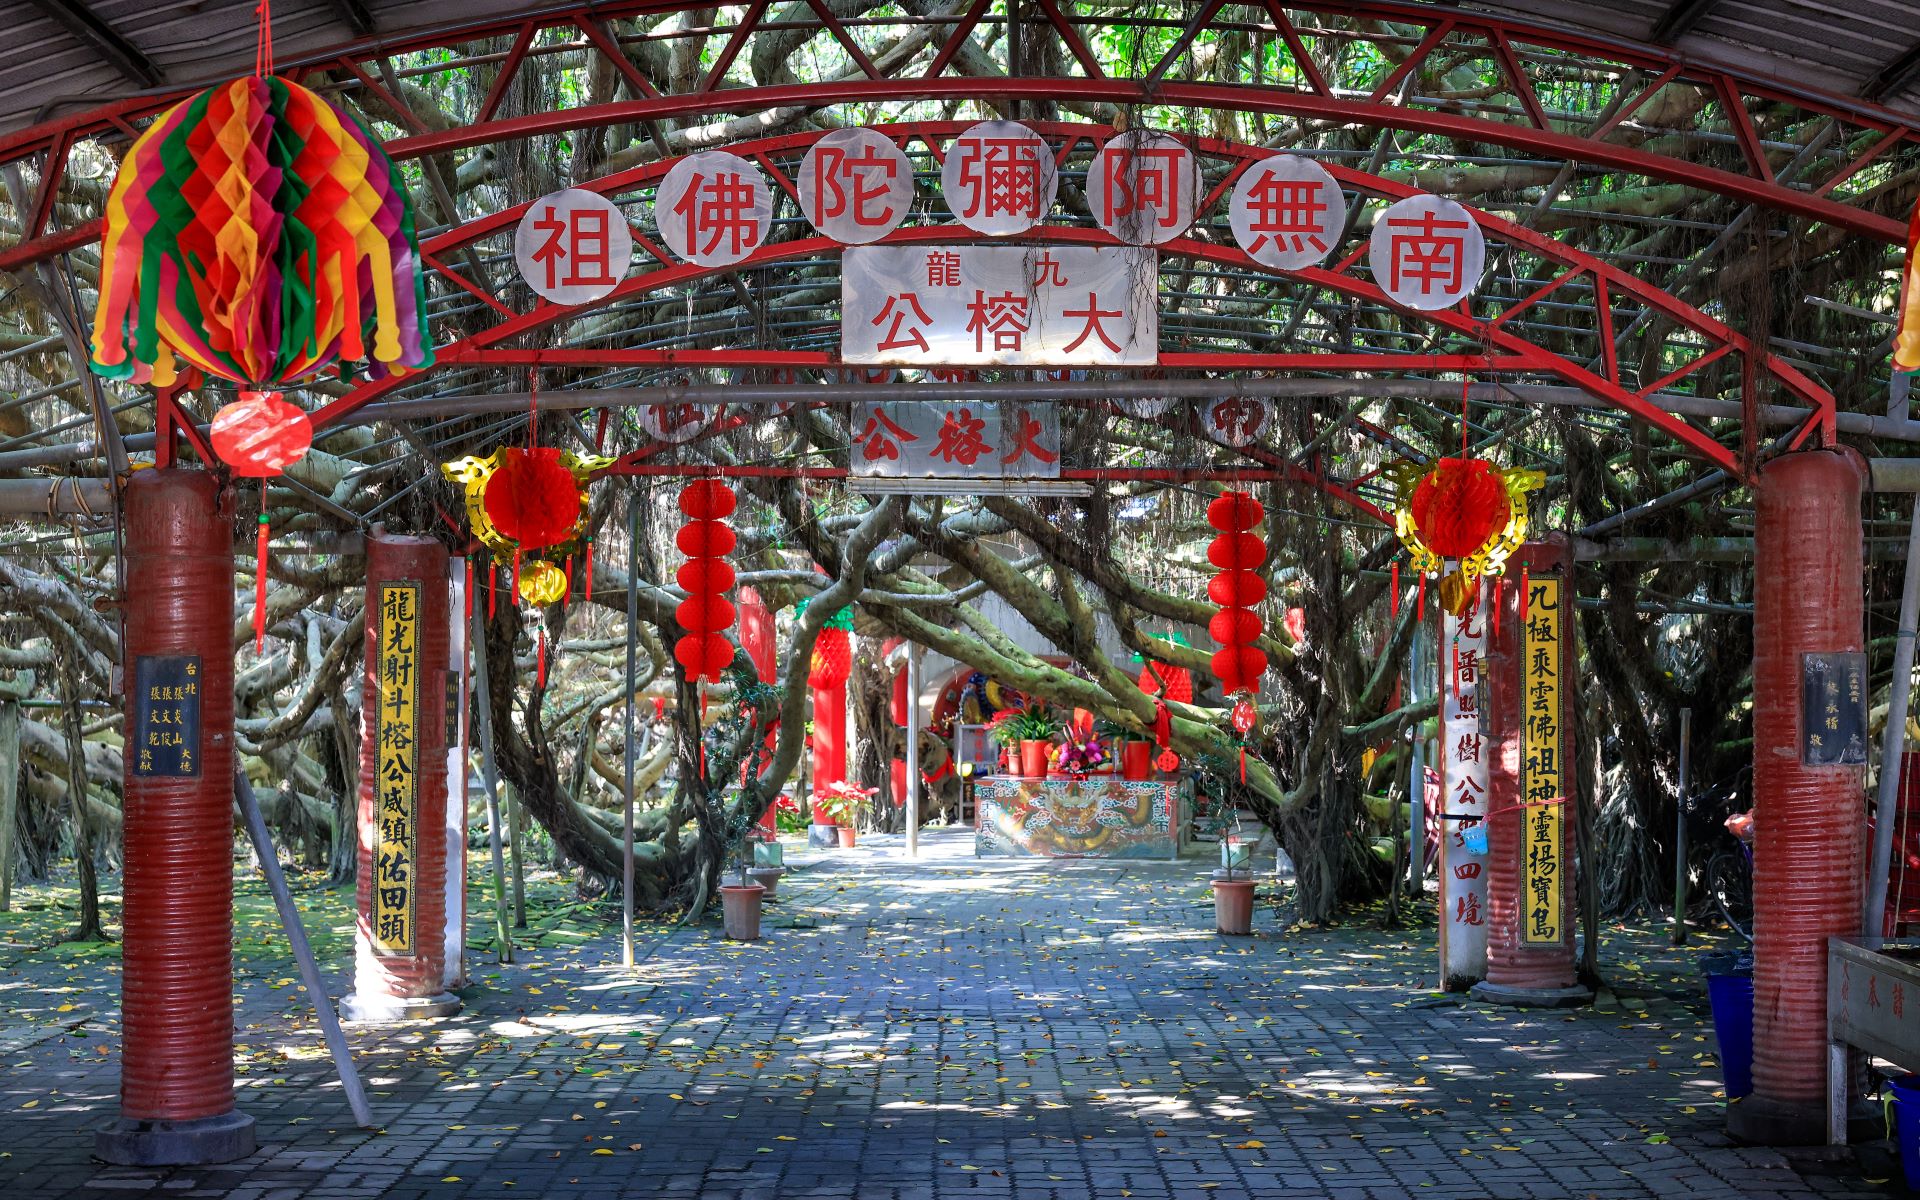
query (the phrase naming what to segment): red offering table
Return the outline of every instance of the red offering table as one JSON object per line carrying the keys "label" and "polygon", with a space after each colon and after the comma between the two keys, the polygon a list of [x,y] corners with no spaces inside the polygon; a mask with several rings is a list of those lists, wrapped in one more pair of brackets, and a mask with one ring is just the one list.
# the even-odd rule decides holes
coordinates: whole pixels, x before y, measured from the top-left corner
{"label": "red offering table", "polygon": [[976,783],[976,855],[1126,858],[1177,858],[1191,805],[1192,785],[1188,778],[1132,782],[1105,774],[1080,779],[988,776]]}

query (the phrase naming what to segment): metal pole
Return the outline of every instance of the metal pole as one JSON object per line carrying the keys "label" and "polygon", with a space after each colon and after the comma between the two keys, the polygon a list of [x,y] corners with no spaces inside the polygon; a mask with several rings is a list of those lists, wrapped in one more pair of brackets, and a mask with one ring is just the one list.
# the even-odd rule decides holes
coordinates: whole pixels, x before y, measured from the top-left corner
{"label": "metal pole", "polygon": [[495,760],[486,647],[485,606],[476,598],[473,608],[473,656],[482,753],[481,757],[482,777],[486,792],[492,867],[492,880],[496,913],[497,961],[503,963],[513,962],[513,948],[506,908],[498,774]]}
{"label": "metal pole", "polygon": [[1901,779],[1915,652],[1915,627],[1920,618],[1920,500],[1911,520],[1901,605],[1898,622],[1874,818],[1874,833],[1864,916],[1864,945],[1876,950],[1882,942],[1899,784]]}
{"label": "metal pole", "polygon": [[235,794],[241,806],[263,875],[266,879],[294,955],[303,984],[315,1006],[323,1033],[358,1127],[375,1129],[368,1102],[333,1006],[327,994],[302,923],[279,864],[277,855],[255,794],[242,769],[236,763],[234,777]]}
{"label": "metal pole", "polygon": [[[1410,743],[1409,898],[1416,900],[1424,894],[1425,851],[1424,836],[1426,821],[1424,742],[1420,725],[1416,724],[1409,729]],[[1424,677],[1421,667],[1421,652],[1427,631],[1423,625],[1416,629],[1410,641],[1410,664],[1408,672],[1408,698],[1417,704],[1421,697],[1420,684]]]}
{"label": "metal pole", "polygon": [[1675,899],[1671,940],[1674,945],[1686,945],[1688,934],[1686,919],[1689,877],[1688,867],[1687,814],[1689,797],[1691,709],[1682,707],[1679,711],[1678,776],[1678,802],[1676,818],[1675,859]]}
{"label": "metal pole", "polygon": [[629,551],[627,565],[626,699],[624,721],[623,885],[622,889],[623,967],[631,970],[635,962],[634,937],[634,889],[635,869],[634,842],[636,697],[634,691],[637,668],[637,626],[638,492],[636,488],[630,495],[628,514]]}
{"label": "metal pole", "polygon": [[906,847],[908,858],[917,857],[921,795],[920,757],[918,743],[921,647],[915,644],[909,646],[906,661],[907,718],[906,725]]}

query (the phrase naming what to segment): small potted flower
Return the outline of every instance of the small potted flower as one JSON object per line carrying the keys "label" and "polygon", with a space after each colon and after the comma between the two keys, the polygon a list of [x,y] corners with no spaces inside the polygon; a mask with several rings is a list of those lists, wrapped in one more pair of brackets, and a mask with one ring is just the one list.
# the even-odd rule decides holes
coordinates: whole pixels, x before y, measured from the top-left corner
{"label": "small potted flower", "polygon": [[1061,722],[1044,701],[1030,699],[1019,708],[1012,722],[1019,741],[1020,774],[1029,777],[1044,777],[1048,772],[1050,744],[1061,732]]}
{"label": "small potted flower", "polygon": [[823,790],[823,795],[816,803],[836,824],[840,848],[853,848],[857,841],[857,822],[860,809],[879,789],[860,786],[849,781],[841,780],[828,785]]}
{"label": "small potted flower", "polygon": [[1070,778],[1081,779],[1090,774],[1111,769],[1111,760],[1105,746],[1097,736],[1070,728],[1054,759],[1056,768]]}

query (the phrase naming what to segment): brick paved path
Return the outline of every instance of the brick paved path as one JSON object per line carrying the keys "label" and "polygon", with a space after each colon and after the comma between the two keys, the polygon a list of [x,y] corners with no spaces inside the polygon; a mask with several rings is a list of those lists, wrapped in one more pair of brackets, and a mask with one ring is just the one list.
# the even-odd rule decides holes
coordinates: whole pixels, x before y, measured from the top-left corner
{"label": "brick paved path", "polygon": [[482,967],[463,1016],[410,1032],[353,1034],[384,1131],[353,1129],[293,972],[241,979],[242,1107],[258,1119],[262,1150],[244,1163],[166,1173],[109,1168],[90,1161],[91,1130],[115,1112],[117,1027],[110,967],[95,964],[92,1011],[37,984],[74,972],[33,963],[0,973],[0,1191],[5,1199],[126,1195],[343,1198],[424,1196],[1011,1197],[1665,1197],[1878,1196],[1847,1161],[1732,1147],[1722,1135],[1712,1043],[1682,961],[1620,932],[1605,956],[1622,993],[1601,1011],[1518,1015],[1432,995],[1430,932],[1285,931],[1269,907],[1249,941],[1214,936],[1201,863],[976,863],[960,838],[933,836],[923,865],[906,865],[888,844],[801,860],[760,944],[728,944],[713,925],[654,935],[635,978],[618,971],[617,931],[573,949],[537,949],[509,968]]}

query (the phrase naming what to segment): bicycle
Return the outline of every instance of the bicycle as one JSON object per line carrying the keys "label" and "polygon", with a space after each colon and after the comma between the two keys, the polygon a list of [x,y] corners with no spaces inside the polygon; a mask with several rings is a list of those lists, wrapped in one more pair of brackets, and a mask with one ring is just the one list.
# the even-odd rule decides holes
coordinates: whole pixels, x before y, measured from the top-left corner
{"label": "bicycle", "polygon": [[1704,822],[1714,818],[1716,846],[1704,871],[1704,886],[1716,910],[1733,933],[1748,942],[1752,942],[1753,918],[1753,814],[1746,804],[1751,767],[1744,767],[1731,780],[1696,794],[1685,803],[1688,816]]}

